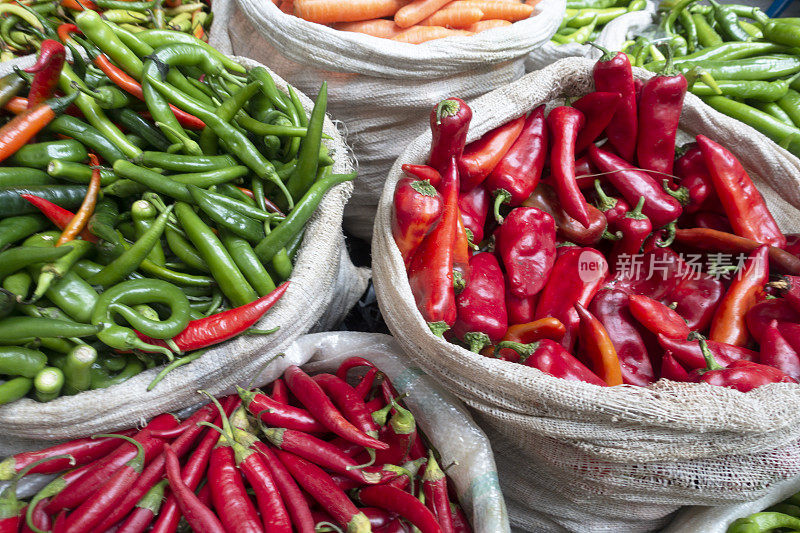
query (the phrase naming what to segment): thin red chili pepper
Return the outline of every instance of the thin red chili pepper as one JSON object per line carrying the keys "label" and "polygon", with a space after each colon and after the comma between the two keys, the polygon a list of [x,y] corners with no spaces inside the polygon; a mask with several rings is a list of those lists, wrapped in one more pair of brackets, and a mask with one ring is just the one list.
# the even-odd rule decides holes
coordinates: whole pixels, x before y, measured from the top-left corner
{"label": "thin red chili pepper", "polygon": [[360,508],[360,511],[365,514],[370,521],[370,524],[373,529],[385,527],[397,517],[395,515],[384,510],[372,507],[366,507],[364,508]]}
{"label": "thin red chili pepper", "polygon": [[57,30],[57,34],[62,43],[66,43],[71,39],[70,35],[73,33],[81,33],[77,25],[70,23],[63,23],[58,26]]}
{"label": "thin red chili pepper", "polygon": [[[694,213],[703,209],[708,209],[719,204],[719,200],[715,192],[702,152],[696,143],[692,143],[675,163],[674,172],[680,179],[680,186],[685,187],[688,192],[688,201],[684,207],[684,213]],[[671,178],[667,177],[672,184]]]}
{"label": "thin red chili pepper", "polygon": [[59,456],[46,457],[28,465],[8,483],[0,494],[0,532],[5,533],[18,533],[22,521],[22,517],[26,515],[28,509],[25,503],[18,500],[17,495],[17,489],[19,480],[25,476],[28,472],[40,464],[63,459],[71,460],[73,457],[66,455],[57,455]]}
{"label": "thin red chili pepper", "polygon": [[[62,230],[67,227],[76,215],[70,211],[59,206],[45,199],[35,195],[29,194],[21,194],[20,196],[32,204],[57,227]],[[80,232],[81,238],[90,242],[98,243],[98,238],[85,229]]]}
{"label": "thin red chili pepper", "polygon": [[692,218],[693,225],[698,228],[710,229],[722,232],[733,233],[733,230],[726,216],[718,213],[707,211],[702,211],[694,214]]}
{"label": "thin red chili pepper", "polygon": [[[595,176],[599,172],[593,165],[588,155],[584,155],[575,161],[575,166],[576,180],[580,189],[584,190],[593,188],[596,179],[603,181],[605,176]],[[552,181],[548,179],[547,181]]]}
{"label": "thin red chili pepper", "polygon": [[585,116],[585,124],[581,129],[576,140],[575,153],[579,154],[598,139],[609,124],[614,116],[622,98],[620,92],[608,92],[596,91],[586,95],[572,103],[572,107],[580,111]]}
{"label": "thin red chili pepper", "polygon": [[715,361],[714,356],[703,338],[699,338],[699,345],[706,364],[705,369],[695,370],[692,377],[694,381],[708,383],[713,385],[733,388],[742,392],[748,392],[753,389],[771,383],[797,383],[797,381],[785,374],[779,369],[750,361],[742,360],[735,361],[724,367]]}
{"label": "thin red chili pepper", "polygon": [[584,307],[580,303],[576,303],[575,307],[580,317],[580,338],[581,348],[586,355],[594,373],[610,386],[614,386],[623,384],[620,361],[613,343],[603,324]]}
{"label": "thin red chili pepper", "polygon": [[162,480],[153,486],[153,487],[136,505],[135,509],[129,514],[127,519],[122,523],[115,533],[144,533],[158,513],[160,509],[164,495],[164,490],[167,480]]}
{"label": "thin red chili pepper", "polygon": [[399,180],[396,186],[393,199],[392,234],[395,242],[404,260],[406,267],[410,264],[413,254],[422,242],[426,235],[430,233],[441,220],[443,209],[443,199],[437,190],[428,182],[406,177]]}
{"label": "thin red chili pepper", "polygon": [[[242,333],[255,324],[274,304],[278,302],[289,287],[290,281],[285,281],[269,294],[247,304],[199,319],[190,321],[186,328],[172,340],[180,351],[193,351],[223,342]],[[137,331],[138,337],[148,343],[167,347],[166,343],[159,339],[153,339]]]}
{"label": "thin red chili pepper", "polygon": [[[282,215],[284,214],[277,205],[268,198],[264,197],[265,206],[268,211]],[[238,189],[250,198],[254,198],[254,193],[249,189],[243,187],[237,186],[237,190]]]}
{"label": "thin red chili pepper", "polygon": [[175,497],[181,512],[191,527],[196,531],[201,531],[205,533],[222,533],[226,531],[217,517],[207,506],[203,504],[190,488],[182,481],[178,457],[168,444],[165,448],[167,476],[172,493]]}
{"label": "thin red chili pepper", "polygon": [[39,54],[36,63],[24,71],[34,74],[29,91],[27,108],[31,109],[51,98],[58,83],[66,55],[65,46],[61,43],[51,39],[45,39],[41,44]]}
{"label": "thin red chili pepper", "polygon": [[484,238],[484,230],[490,206],[490,200],[488,192],[483,187],[475,187],[471,191],[460,194],[458,203],[462,221],[466,231],[469,241],[473,243],[480,243]]}
{"label": "thin red chili pepper", "polygon": [[336,376],[343,380],[346,380],[348,372],[353,368],[366,367],[370,369],[376,369],[375,365],[370,361],[362,357],[355,356],[347,359],[341,363],[336,372]]}
{"label": "thin red chili pepper", "polygon": [[240,474],[236,468],[234,452],[226,436],[220,436],[218,443],[211,452],[207,476],[210,488],[213,505],[226,531],[247,533],[263,531],[262,524],[258,517],[255,507],[250,500]]}
{"label": "thin red chili pepper", "polygon": [[23,146],[35,135],[46,126],[59,114],[66,110],[78,96],[78,92],[68,96],[50,99],[38,104],[16,116],[0,128],[0,161],[7,159]]}
{"label": "thin red chili pepper", "polygon": [[479,186],[493,170],[510,149],[522,132],[525,117],[521,116],[506,123],[486,133],[479,139],[465,146],[462,156],[457,160],[460,179],[460,191],[468,192]]}
{"label": "thin red chili pepper", "polygon": [[443,533],[454,533],[455,531],[452,521],[447,485],[447,478],[440,468],[432,452],[428,456],[424,474],[422,478],[422,491],[425,497],[425,505],[432,512],[438,523]]}
{"label": "thin red chili pepper", "polygon": [[381,374],[380,371],[375,368],[370,368],[359,383],[356,385],[355,390],[358,397],[365,400],[369,395],[376,380]]}
{"label": "thin red chili pepper", "polygon": [[53,533],[68,533],[66,528],[67,514],[66,510],[62,510],[56,517],[53,523]]}
{"label": "thin red chili pepper", "polygon": [[575,179],[575,144],[579,132],[585,122],[583,114],[577,109],[565,106],[560,106],[552,110],[547,118],[547,122],[552,142],[550,154],[550,168],[555,190],[564,211],[579,222],[585,227],[590,226],[590,221],[586,201]]}
{"label": "thin red chili pepper", "polygon": [[[381,438],[389,444],[389,449],[377,451],[375,462],[379,465],[389,464],[394,465],[399,465],[409,460],[409,456],[413,442],[418,440],[416,421],[412,413],[400,405],[393,399],[387,407],[393,410],[391,417],[381,432]],[[380,418],[383,411],[372,415]]]}
{"label": "thin red chili pepper", "polygon": [[556,259],[556,229],[553,217],[541,210],[530,207],[518,207],[511,211],[496,233],[496,250],[505,268],[509,289],[513,295],[521,298],[534,296],[541,291],[548,279]]}
{"label": "thin red chili pepper", "polygon": [[290,517],[270,470],[263,456],[255,450],[243,446],[235,442],[233,447],[236,454],[236,465],[241,470],[255,494],[261,518],[264,525],[264,531],[268,533],[291,533],[292,529]]}
{"label": "thin red chili pepper", "polygon": [[555,222],[558,236],[566,240],[582,246],[592,246],[597,244],[604,235],[608,224],[605,216],[597,207],[587,203],[587,210],[591,224],[586,227],[566,213],[562,207],[555,191],[549,184],[540,183],[530,196],[521,205],[537,208],[551,215]]}
{"label": "thin red chili pepper", "polygon": [[419,165],[403,164],[401,167],[404,173],[408,176],[423,181],[429,181],[438,191],[441,181],[441,175],[439,171],[428,165]]}
{"label": "thin red chili pepper", "polygon": [[414,496],[404,491],[388,485],[377,485],[358,490],[356,498],[365,505],[381,508],[399,515],[407,520],[422,533],[439,533],[443,531],[432,512]]}
{"label": "thin red chili pepper", "polygon": [[646,296],[631,294],[629,297],[629,308],[632,314],[640,324],[650,331],[655,334],[662,334],[668,337],[678,339],[686,339],[691,331],[686,322],[678,313],[660,302]]}
{"label": "thin red chili pepper", "polygon": [[453,158],[457,161],[461,158],[464,149],[467,133],[472,116],[472,111],[465,101],[458,98],[452,97],[439,102],[430,112],[430,125],[432,133],[431,150],[429,157],[429,165],[443,174]]}
{"label": "thin red chili pepper", "polygon": [[102,11],[99,7],[90,0],[82,1],[84,0],[61,0],[61,5],[66,8],[73,10],[80,11],[87,9],[95,11]]}
{"label": "thin red chili pepper", "polygon": [[725,289],[721,281],[705,273],[699,273],[685,277],[675,289],[662,299],[662,303],[670,304],[676,303],[675,311],[685,320],[689,329],[693,331],[703,330],[709,325],[724,294]]}
{"label": "thin red chili pepper", "polygon": [[[551,317],[546,317],[535,321],[531,321],[510,326],[501,341],[508,341],[526,344],[532,343],[545,338],[560,342],[566,333],[566,328],[558,319]],[[519,354],[510,349],[500,349],[496,354],[499,359],[517,362],[519,358]],[[495,350],[490,347],[481,352],[484,356],[495,356]]]}
{"label": "thin red chili pepper", "polygon": [[456,220],[457,227],[453,247],[453,264],[454,286],[457,290],[461,290],[469,280],[470,275],[469,266],[469,259],[471,255],[471,248],[476,247],[471,243],[458,206],[458,198],[456,198],[456,209],[458,213]]}
{"label": "thin red chili pepper", "polygon": [[456,504],[451,503],[451,512],[452,520],[456,533],[472,533],[472,530],[462,508]]}
{"label": "thin red chili pepper", "polygon": [[519,355],[519,363],[539,370],[551,376],[570,381],[581,381],[601,386],[607,386],[604,381],[558,343],[549,339],[543,339],[530,344],[525,344],[509,342],[502,342],[496,346],[500,350],[506,348],[516,351]]}
{"label": "thin red chili pepper", "polygon": [[599,47],[603,54],[593,67],[593,77],[597,91],[620,93],[621,98],[613,118],[606,128],[606,132],[609,142],[620,155],[627,161],[632,161],[636,152],[637,130],[637,103],[636,92],[630,62],[627,55],[621,52],[615,53]]}
{"label": "thin red chili pepper", "polygon": [[674,381],[683,382],[690,381],[690,375],[673,356],[671,351],[666,351],[662,356],[660,374],[660,378]]}
{"label": "thin red chili pepper", "polygon": [[323,433],[328,432],[328,428],[319,422],[308,410],[277,402],[265,394],[238,388],[238,392],[246,409],[252,414],[264,422],[272,426],[313,433]]}
{"label": "thin red chili pepper", "polygon": [[470,261],[471,278],[465,289],[456,298],[457,318],[451,332],[459,339],[466,343],[471,351],[478,353],[484,346],[498,342],[506,332],[508,324],[505,300],[505,283],[503,273],[494,254],[484,252],[473,255]]}
{"label": "thin red chili pepper", "polygon": [[628,212],[620,219],[616,222],[615,227],[622,235],[621,239],[615,242],[608,257],[609,263],[614,270],[618,270],[624,264],[623,260],[627,260],[629,264],[632,257],[639,254],[646,239],[651,233],[653,227],[649,218],[641,212],[646,204],[646,199],[642,196],[634,209]]}
{"label": "thin red chili pepper", "polygon": [[[700,348],[697,342],[693,340],[672,339],[662,335],[658,335],[658,342],[665,350],[670,352],[677,361],[689,371],[705,367],[705,362]],[[757,361],[759,356],[758,352],[744,348],[707,340],[709,348],[712,352],[717,362],[723,366],[727,366],[737,360]]]}
{"label": "thin red chili pepper", "polygon": [[275,401],[285,404],[289,404],[289,392],[284,381],[280,377],[273,382],[270,397]]}
{"label": "thin red chili pepper", "polygon": [[339,377],[329,374],[318,374],[312,378],[330,398],[346,419],[358,429],[371,437],[377,438],[379,428],[373,419],[371,413],[355,389]]}
{"label": "thin red chili pepper", "polygon": [[63,229],[55,246],[60,246],[74,239],[79,235],[82,237],[91,235],[91,233],[85,230],[87,224],[94,211],[98,196],[100,192],[101,177],[98,158],[95,154],[89,153],[90,164],[92,167],[92,173],[85,197],[79,209],[73,217]]}
{"label": "thin red chili pepper", "polygon": [[[47,531],[51,529],[52,525],[50,517],[45,510],[45,508],[49,502],[49,498],[45,498],[36,504],[31,514],[31,521],[33,526],[42,531]],[[34,533],[34,530],[24,520],[20,533]],[[22,512],[23,517],[27,515],[27,506]]]}

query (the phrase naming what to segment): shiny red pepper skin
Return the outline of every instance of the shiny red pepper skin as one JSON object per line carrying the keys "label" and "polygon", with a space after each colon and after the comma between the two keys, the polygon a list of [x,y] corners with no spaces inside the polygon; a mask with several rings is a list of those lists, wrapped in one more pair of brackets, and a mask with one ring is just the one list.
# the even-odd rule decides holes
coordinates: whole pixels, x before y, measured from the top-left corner
{"label": "shiny red pepper skin", "polygon": [[792,234],[786,234],[787,243],[784,250],[797,257],[800,257],[800,233],[794,233]]}
{"label": "shiny red pepper skin", "polygon": [[696,139],[702,153],[715,189],[729,220],[737,235],[765,244],[781,247],[785,246],[787,241],[774,219],[762,196],[741,164],[733,154],[721,145],[702,135],[698,135]]}
{"label": "shiny red pepper skin", "polygon": [[587,204],[587,210],[590,220],[590,224],[587,228],[566,213],[562,208],[555,191],[549,184],[540,183],[530,196],[524,201],[522,205],[536,208],[546,212],[554,218],[557,230],[557,235],[567,241],[584,246],[591,246],[597,244],[601,239],[607,227],[606,218],[600,210],[591,204]]}
{"label": "shiny red pepper skin", "polygon": [[606,219],[609,231],[616,231],[618,222],[624,218],[625,214],[630,211],[630,206],[624,198],[611,197],[606,194],[601,185],[600,180],[596,179],[593,182],[595,187],[597,207],[604,215]]}
{"label": "shiny red pepper skin", "polygon": [[401,168],[407,176],[423,181],[427,180],[438,190],[441,183],[441,175],[439,171],[427,165],[419,165],[403,164]]}
{"label": "shiny red pepper skin", "polygon": [[484,230],[490,206],[490,197],[487,191],[481,187],[476,187],[468,192],[459,194],[459,207],[462,221],[466,230],[468,230],[467,235],[471,242],[476,244],[484,240]]}
{"label": "shiny red pepper skin", "polygon": [[557,258],[546,284],[539,297],[534,320],[550,316],[559,320],[567,329],[561,343],[568,351],[572,350],[578,335],[580,319],[574,307],[576,302],[586,307],[605,281],[608,270],[607,262],[600,252],[592,248],[571,247]]}
{"label": "shiny red pepper skin", "polygon": [[575,179],[575,145],[578,134],[585,122],[583,114],[577,109],[565,106],[560,106],[552,110],[546,119],[552,142],[550,161],[550,169],[554,186],[563,209],[587,228],[590,224],[586,201]]}
{"label": "shiny red pepper skin", "polygon": [[680,364],[674,357],[670,351],[666,351],[662,356],[662,361],[660,375],[660,379],[666,379],[679,382],[686,382],[691,380],[690,375]]}
{"label": "shiny red pepper skin", "polygon": [[[698,341],[692,340],[672,339],[662,335],[658,335],[658,342],[661,347],[670,352],[677,361],[689,371],[705,367],[705,362]],[[737,360],[754,361],[758,360],[759,356],[758,352],[744,348],[712,341],[707,341],[709,347],[719,365],[726,366]]]}
{"label": "shiny red pepper skin", "polygon": [[[598,173],[598,172],[591,162],[587,155],[585,155],[576,160],[575,165],[576,181],[578,182],[578,186],[582,189],[591,189],[594,185],[595,180],[600,178],[601,182],[605,176],[593,176]],[[548,182],[552,181],[548,177]]]}
{"label": "shiny red pepper skin", "polygon": [[777,320],[781,329],[785,323],[800,323],[800,315],[785,299],[777,298],[757,303],[747,311],[745,318],[748,330],[759,344],[763,343],[767,329],[772,320]]}
{"label": "shiny red pepper skin", "polygon": [[478,352],[487,344],[496,344],[506,332],[508,323],[505,301],[505,290],[503,273],[497,260],[493,254],[486,252],[474,255],[470,260],[471,278],[465,288],[458,296],[456,301],[457,311],[457,319],[453,326],[452,333],[469,346],[471,351]]}
{"label": "shiny red pepper skin", "polygon": [[499,204],[506,203],[513,207],[521,204],[534,190],[539,182],[545,163],[548,150],[548,143],[549,137],[544,114],[545,106],[541,105],[533,110],[525,120],[522,132],[512,146],[483,183],[483,187],[495,197],[495,213],[499,213]]}
{"label": "shiny red pepper skin", "polygon": [[555,223],[553,217],[541,210],[530,207],[517,207],[511,211],[496,233],[496,251],[505,269],[511,293],[515,296],[522,298],[534,296],[541,291],[547,281],[555,261],[556,251],[555,243],[556,233]]}
{"label": "shiny red pepper skin", "polygon": [[682,339],[686,339],[691,331],[688,327],[685,321],[679,314],[662,303],[642,295],[629,295],[629,307],[632,315],[639,323],[654,334],[662,334],[671,338]]}
{"label": "shiny red pepper skin", "polygon": [[796,380],[800,378],[800,356],[798,353],[783,335],[776,320],[772,320],[765,333],[763,341],[760,346],[760,350],[759,363],[774,367]]}
{"label": "shiny red pepper skin", "polygon": [[458,169],[461,182],[460,187],[461,192],[467,192],[481,185],[486,178],[503,158],[522,132],[525,117],[521,116],[506,123],[486,133],[479,139],[471,143],[465,147],[462,155],[458,160]]}
{"label": "shiny red pepper skin", "polygon": [[452,157],[457,161],[461,158],[464,148],[467,134],[472,115],[472,110],[464,101],[458,98],[452,97],[442,101],[431,110],[430,117],[430,125],[432,133],[431,151],[429,158],[429,165],[441,173],[446,171]]}
{"label": "shiny red pepper skin", "polygon": [[426,236],[414,255],[408,269],[409,283],[417,305],[424,319],[435,334],[440,335],[454,323],[456,318],[454,279],[454,249],[458,227],[458,176],[454,157],[443,177],[441,191],[444,201],[444,208],[442,218],[433,231]]}
{"label": "shiny red pepper skin", "polygon": [[709,211],[702,211],[694,214],[693,218],[694,226],[698,228],[712,229],[714,230],[728,233],[732,233],[733,231],[727,218],[721,214]]}
{"label": "shiny red pepper skin", "polygon": [[574,108],[582,112],[585,118],[585,123],[578,135],[576,142],[575,152],[580,153],[601,136],[602,133],[610,123],[622,98],[620,92],[609,92],[595,91],[584,96],[572,104]]}
{"label": "shiny red pepper skin", "polygon": [[713,353],[704,345],[704,341],[700,341],[701,350],[707,367],[693,372],[693,381],[707,383],[712,385],[733,388],[742,392],[746,392],[770,383],[797,383],[797,381],[776,368],[750,361],[742,360],[735,361],[726,366],[722,366],[716,362]]}
{"label": "shiny red pepper skin", "polygon": [[508,320],[509,325],[529,323],[534,320],[535,313],[538,300],[538,295],[531,297],[521,298],[515,297],[507,287],[505,293],[505,302]]}
{"label": "shiny red pepper skin", "polygon": [[66,56],[65,48],[63,44],[55,40],[45,39],[41,44],[39,56],[35,64],[24,71],[34,74],[28,97],[27,108],[30,109],[52,97],[59,80]]}
{"label": "shiny red pepper skin", "polygon": [[725,287],[721,281],[704,273],[698,273],[684,278],[673,291],[662,298],[662,302],[667,304],[676,303],[675,311],[685,320],[689,329],[693,331],[704,330],[710,323],[725,292]]}
{"label": "shiny red pepper skin", "polygon": [[620,52],[612,56],[613,52],[604,51],[604,55],[598,60],[593,69],[593,76],[596,91],[620,93],[621,99],[613,118],[606,129],[606,133],[610,143],[619,154],[627,161],[633,161],[636,149],[637,133],[637,105],[636,92],[630,63],[627,54]]}
{"label": "shiny red pepper skin", "polygon": [[680,178],[680,186],[685,187],[688,192],[689,200],[684,207],[684,213],[694,213],[703,209],[708,209],[719,202],[714,190],[702,153],[696,143],[692,143],[685,153],[676,161],[674,168],[675,175]]}
{"label": "shiny red pepper skin", "polygon": [[677,288],[689,270],[688,266],[679,255],[669,248],[657,248],[642,255],[641,268],[618,273],[607,285],[611,288],[618,289],[631,294],[641,294],[657,300],[662,300],[668,298],[671,292]]}
{"label": "shiny red pepper skin", "polygon": [[631,313],[629,306],[629,295],[622,291],[611,289],[606,289],[597,293],[589,307],[590,312],[602,323],[610,336],[618,355],[622,372],[623,382],[630,385],[645,386],[655,381],[655,374],[649,356],[646,343],[637,327],[637,323]]}
{"label": "shiny red pepper skin", "polygon": [[609,263],[613,270],[617,270],[622,259],[630,261],[632,257],[640,254],[642,246],[652,230],[652,225],[648,217],[642,213],[642,209],[646,202],[644,197],[641,197],[636,207],[616,222],[615,229],[619,231],[622,235],[621,239],[615,242],[609,255]]}
{"label": "shiny red pepper skin", "polygon": [[560,344],[549,339],[543,339],[529,345],[514,343],[509,343],[509,349],[515,344],[520,352],[520,363],[530,367],[536,368],[549,375],[570,381],[580,381],[600,386],[608,385]]}
{"label": "shiny red pepper skin", "polygon": [[687,90],[687,81],[681,73],[677,75],[657,75],[644,82],[638,106],[637,160],[639,168],[654,171],[651,175],[660,183],[666,178],[671,183],[675,153],[675,141],[684,98]]}
{"label": "shiny red pepper skin", "polygon": [[660,183],[644,171],[633,169],[631,164],[625,160],[607,151],[590,146],[588,151],[593,162],[601,172],[610,172],[607,178],[625,198],[629,204],[635,205],[641,197],[645,197],[646,201],[643,211],[651,221],[654,228],[659,228],[673,222],[681,215],[682,209],[680,202],[665,192]]}
{"label": "shiny red pepper skin", "polygon": [[438,223],[441,218],[443,209],[443,199],[437,190],[427,181],[421,181],[414,178],[405,177],[398,181],[395,190],[393,201],[394,210],[392,220],[392,233],[395,242],[404,260],[406,267],[410,264],[413,254],[424,238]]}

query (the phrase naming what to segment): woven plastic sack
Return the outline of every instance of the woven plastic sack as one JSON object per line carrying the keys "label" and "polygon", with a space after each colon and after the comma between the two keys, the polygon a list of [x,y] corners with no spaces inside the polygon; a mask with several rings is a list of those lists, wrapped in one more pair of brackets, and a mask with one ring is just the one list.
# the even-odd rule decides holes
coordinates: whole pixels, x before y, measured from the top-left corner
{"label": "woven plastic sack", "polygon": [[[759,498],[776,481],[800,474],[800,387],[790,384],[769,385],[744,394],[734,390],[706,385],[662,381],[646,388],[627,386],[606,388],[554,378],[532,368],[480,356],[432,335],[415,306],[401,256],[391,236],[392,196],[403,163],[423,163],[429,149],[430,135],[426,133],[411,143],[389,173],[379,207],[373,239],[373,279],[384,319],[406,352],[421,367],[473,408],[477,419],[497,443],[501,477],[510,476],[504,487],[515,525],[525,525],[537,514],[562,527],[577,531],[645,531],[663,524],[666,517],[680,506],[692,504],[710,505]],[[705,106],[697,97],[687,95],[680,125],[687,135],[703,134],[722,141],[740,158],[764,196],[784,232],[800,230],[800,161],[753,129]],[[468,142],[540,104],[581,96],[592,90],[592,61],[581,57],[562,60],[472,102],[473,116]],[[634,75],[643,78],[653,75],[637,68]]]}
{"label": "woven plastic sack", "polygon": [[469,100],[524,75],[524,58],[530,52],[548,41],[556,30],[563,15],[566,0],[544,0],[536,6],[536,15],[507,27],[487,31],[474,36],[449,38],[413,45],[350,32],[339,31],[283,13],[268,0],[215,0],[213,4],[214,20],[211,32],[211,44],[226,52],[245,55],[265,63],[294,86],[309,94],[316,94],[323,80],[328,82],[330,113],[342,122],[359,164],[359,174],[351,202],[345,211],[345,228],[355,236],[369,240],[375,211],[389,168],[407,144],[428,128],[428,113],[436,103],[453,94]]}
{"label": "woven plastic sack", "polygon": [[[197,360],[173,371],[151,392],[144,390],[161,368],[148,370],[119,385],[60,398],[47,403],[39,403],[31,399],[22,399],[0,408],[0,425],[4,436],[43,439],[68,438],[105,431],[130,425],[131,421],[148,419],[157,414],[183,408],[195,402],[197,389],[204,389],[216,394],[236,383],[245,383],[274,356],[284,350],[299,336],[314,328],[321,330],[328,329],[341,320],[366,289],[370,271],[354,267],[345,249],[341,226],[343,209],[352,191],[352,182],[335,186],[324,198],[306,227],[304,240],[297,257],[289,288],[281,299],[256,326],[262,330],[281,326],[275,334],[260,336],[241,336],[214,347]],[[331,121],[327,118],[323,131],[332,138],[325,141],[335,158],[334,173],[347,173],[353,170],[347,147]],[[269,366],[272,377],[280,375],[289,362],[280,358]],[[256,62],[243,58],[235,58],[248,68],[259,66]],[[300,99],[309,112],[314,103],[301,93]],[[287,83],[273,75],[278,88],[285,89]],[[7,62],[0,65],[0,76],[9,67]]]}
{"label": "woven plastic sack", "polygon": [[[333,372],[343,360],[355,356],[363,357],[373,362],[389,376],[399,393],[408,393],[404,400],[432,445],[440,452],[443,464],[454,463],[447,473],[454,486],[459,501],[476,533],[506,533],[510,531],[508,518],[489,441],[459,400],[444,390],[405,357],[396,342],[389,335],[351,332],[308,334],[299,338],[285,350],[285,364],[300,364],[308,373]],[[8,443],[0,435],[0,458],[19,451],[42,448],[42,443],[18,440]],[[44,476],[31,476],[20,487],[20,495],[31,495],[48,479]],[[261,375],[253,382],[260,385],[273,381],[279,374],[271,371]],[[130,426],[132,419],[124,425]]]}

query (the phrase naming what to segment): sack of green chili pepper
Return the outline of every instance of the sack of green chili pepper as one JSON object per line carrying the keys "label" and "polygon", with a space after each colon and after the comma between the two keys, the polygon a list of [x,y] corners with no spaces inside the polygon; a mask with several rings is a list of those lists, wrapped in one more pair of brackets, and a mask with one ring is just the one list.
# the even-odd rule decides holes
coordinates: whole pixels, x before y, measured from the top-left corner
{"label": "sack of green chili pepper", "polygon": [[560,22],[565,4],[563,0],[544,0],[537,4],[533,16],[504,28],[498,28],[475,35],[434,41],[415,45],[335,29],[282,13],[275,5],[258,0],[221,0],[213,4],[214,18],[210,42],[224,52],[245,55],[269,65],[277,73],[303,92],[313,93],[323,80],[330,80],[330,114],[342,122],[359,164],[353,199],[346,208],[345,228],[357,237],[369,240],[374,215],[386,173],[404,145],[427,129],[427,112],[436,102],[453,93],[469,100],[521,76],[525,55],[548,41]]}
{"label": "sack of green chili pepper", "polygon": [[[390,172],[379,207],[373,239],[373,279],[384,319],[410,358],[473,408],[493,442],[513,525],[536,531],[650,531],[666,525],[672,513],[685,504],[714,505],[751,500],[764,495],[775,482],[800,473],[800,392],[795,384],[774,384],[748,392],[663,380],[641,387],[611,386],[554,378],[536,370],[474,353],[433,334],[431,325],[453,325],[453,336],[459,321],[448,322],[445,312],[430,318],[444,299],[437,297],[452,285],[433,285],[430,291],[421,290],[417,280],[425,279],[415,252],[407,272],[402,248],[417,229],[397,217],[396,189],[404,191],[404,172],[417,171],[445,145],[441,141],[432,148],[430,136],[424,134],[411,143]],[[681,109],[677,146],[701,134],[726,146],[744,166],[783,233],[800,230],[800,161],[762,135],[705,105],[699,98],[687,94]],[[478,151],[472,143],[492,130],[491,139],[500,139],[501,124],[513,125],[529,111],[528,122],[544,104],[553,107],[586,95],[594,89],[594,60],[575,58],[560,61],[469,103],[472,115],[460,168],[470,177],[466,154]],[[564,299],[596,281],[599,266],[592,251],[570,252],[568,247],[558,259],[576,257],[575,268],[561,270],[553,291],[541,294],[539,302],[554,294]],[[432,235],[447,237],[442,230],[452,201],[445,185],[453,182],[450,170],[441,173],[438,195],[429,196],[419,186],[416,202],[424,216],[440,215],[442,219],[418,246],[438,269],[430,248],[422,248]],[[496,251],[505,246],[505,224],[517,224],[512,215],[530,207],[519,207],[510,212],[495,236]],[[536,244],[553,238],[542,228],[528,254],[538,250]],[[500,250],[509,285],[513,266]],[[634,68],[633,77],[643,80],[652,75]],[[468,208],[457,198],[466,227]],[[650,272],[653,278],[664,264],[653,262]],[[487,253],[470,257],[473,277],[478,266],[474,261]],[[475,292],[480,303],[496,294]],[[556,133],[550,134],[551,150],[557,143]],[[449,258],[455,271],[457,250]]]}

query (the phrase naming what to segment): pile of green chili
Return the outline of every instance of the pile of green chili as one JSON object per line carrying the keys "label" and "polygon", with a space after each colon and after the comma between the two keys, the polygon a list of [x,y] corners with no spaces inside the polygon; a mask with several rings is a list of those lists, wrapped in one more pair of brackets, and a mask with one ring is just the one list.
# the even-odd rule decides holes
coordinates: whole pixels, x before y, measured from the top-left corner
{"label": "pile of green chili", "polygon": [[606,24],[627,13],[644,10],[646,6],[646,0],[567,0],[566,12],[559,28],[552,38],[552,43],[557,45],[572,43],[582,44],[596,39]]}
{"label": "pile of green chili", "polygon": [[[29,394],[40,401],[119,383],[150,367],[172,360],[167,370],[196,359],[205,347],[242,333],[269,333],[248,328],[283,294],[308,221],[329,189],[355,177],[332,173],[334,160],[322,140],[328,91],[323,83],[311,113],[307,114],[294,88],[283,93],[263,66],[247,70],[193,35],[165,30],[130,31],[85,10],[76,16],[76,28],[62,34],[67,43],[44,39],[33,76],[20,70],[0,79],[0,103],[4,110],[0,135],[0,371],[7,381],[0,385],[0,405]],[[64,62],[63,44],[80,50],[72,62]]]}

